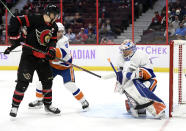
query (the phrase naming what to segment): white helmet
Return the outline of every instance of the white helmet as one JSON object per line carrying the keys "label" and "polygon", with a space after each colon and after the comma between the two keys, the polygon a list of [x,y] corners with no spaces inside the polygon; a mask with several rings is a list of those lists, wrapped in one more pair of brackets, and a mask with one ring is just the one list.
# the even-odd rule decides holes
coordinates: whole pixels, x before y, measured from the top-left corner
{"label": "white helmet", "polygon": [[65,33],[65,29],[62,23],[60,22],[58,22],[56,23],[58,27],[58,31],[63,31],[63,36]]}
{"label": "white helmet", "polygon": [[127,39],[123,41],[119,48],[120,50],[120,52],[123,56],[126,61],[129,61],[132,56],[133,56],[136,51],[137,48],[136,47],[135,43],[133,43],[133,41],[129,39]]}

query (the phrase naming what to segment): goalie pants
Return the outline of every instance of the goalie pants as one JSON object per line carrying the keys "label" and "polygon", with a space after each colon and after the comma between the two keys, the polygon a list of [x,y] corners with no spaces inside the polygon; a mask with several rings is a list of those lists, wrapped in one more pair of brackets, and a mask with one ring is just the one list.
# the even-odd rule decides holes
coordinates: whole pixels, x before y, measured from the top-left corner
{"label": "goalie pants", "polygon": [[26,90],[29,84],[29,82],[32,82],[34,72],[36,69],[36,71],[41,82],[43,86],[43,90],[42,91],[44,95],[43,101],[45,105],[51,105],[52,99],[52,89],[51,91],[52,85],[52,79],[53,81],[52,71],[48,61],[47,61],[43,59],[37,58],[31,54],[27,54],[23,52],[21,58],[18,70],[17,77],[17,83],[13,96],[12,106],[15,107],[19,107],[20,104],[23,99],[24,95],[24,93]]}

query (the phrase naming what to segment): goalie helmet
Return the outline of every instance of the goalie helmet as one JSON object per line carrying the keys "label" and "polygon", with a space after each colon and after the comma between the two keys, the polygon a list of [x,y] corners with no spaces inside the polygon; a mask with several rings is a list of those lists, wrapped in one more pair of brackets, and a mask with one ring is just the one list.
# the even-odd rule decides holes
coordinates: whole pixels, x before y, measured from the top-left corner
{"label": "goalie helmet", "polygon": [[58,22],[56,23],[58,27],[58,31],[62,31],[63,36],[65,33],[65,29],[62,23],[60,22]]}
{"label": "goalie helmet", "polygon": [[133,56],[137,49],[135,43],[133,43],[133,41],[129,39],[127,39],[123,41],[119,48],[120,50],[120,52],[124,58],[124,60],[129,61],[132,56]]}

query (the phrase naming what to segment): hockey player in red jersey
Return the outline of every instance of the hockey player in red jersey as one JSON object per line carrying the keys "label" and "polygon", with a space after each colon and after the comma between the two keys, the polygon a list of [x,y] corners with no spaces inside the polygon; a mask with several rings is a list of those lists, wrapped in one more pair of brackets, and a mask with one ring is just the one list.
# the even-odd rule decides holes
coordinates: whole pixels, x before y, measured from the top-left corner
{"label": "hockey player in red jersey", "polygon": [[16,84],[15,90],[13,96],[12,107],[10,112],[10,116],[15,117],[17,116],[17,112],[20,104],[23,99],[24,95],[24,93],[26,90],[29,84],[29,82],[32,82],[33,75],[34,71],[36,71],[41,82],[43,87],[42,91],[44,96],[43,98],[43,102],[45,106],[45,111],[50,113],[59,114],[60,112],[59,108],[52,107],[52,89],[51,91],[53,77],[52,75],[52,71],[50,67],[49,60],[53,60],[55,58],[56,50],[55,50],[57,39],[57,32],[58,28],[55,22],[59,14],[59,12],[58,8],[54,5],[49,4],[45,9],[43,15],[33,15],[27,16],[27,15],[12,17],[10,20],[10,24],[8,29],[9,35],[10,40],[12,44],[13,45],[6,50],[10,51],[20,45],[21,39],[20,34],[19,32],[21,27],[26,26],[27,28],[27,36],[25,41],[25,45],[26,44],[33,47],[46,53],[37,52],[30,49],[23,45],[23,49],[19,66],[18,71],[17,86]]}
{"label": "hockey player in red jersey", "polygon": [[[89,105],[88,101],[86,100],[82,91],[76,86],[75,81],[75,77],[73,67],[67,64],[56,60],[52,60],[50,64],[52,68],[53,73],[53,77],[55,77],[58,75],[62,77],[63,79],[64,85],[72,94],[75,98],[77,100],[81,103],[82,107],[83,111],[84,110],[88,109]],[[72,63],[72,57],[69,48],[69,43],[68,39],[64,34],[65,32],[64,27],[61,22],[57,22],[58,27],[58,31],[57,35],[58,41],[56,47],[56,57],[60,58],[70,63]],[[40,83],[41,82],[38,82],[36,90],[36,96],[37,100],[33,101],[34,102],[29,103],[29,107],[40,108],[43,104],[43,98],[42,87]]]}

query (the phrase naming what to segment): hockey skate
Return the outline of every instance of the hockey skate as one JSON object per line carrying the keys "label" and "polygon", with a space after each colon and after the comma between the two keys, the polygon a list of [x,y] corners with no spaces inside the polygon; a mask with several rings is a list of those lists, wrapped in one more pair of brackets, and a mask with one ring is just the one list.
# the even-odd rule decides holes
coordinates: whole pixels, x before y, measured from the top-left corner
{"label": "hockey skate", "polygon": [[146,115],[146,109],[145,108],[136,110],[137,109],[134,109],[133,105],[127,100],[125,100],[125,104],[127,112],[130,114],[132,114],[132,116],[137,117],[145,117]]}
{"label": "hockey skate", "polygon": [[16,117],[17,116],[18,108],[16,107],[12,107],[10,113],[11,118],[12,117]]}
{"label": "hockey skate", "polygon": [[57,108],[53,107],[50,105],[45,105],[45,110],[47,113],[54,114],[60,114],[61,111]]}
{"label": "hockey skate", "polygon": [[29,103],[29,108],[34,108],[38,109],[42,108],[43,102],[42,100],[36,100],[34,101]]}
{"label": "hockey skate", "polygon": [[86,100],[81,103],[82,105],[82,109],[85,111],[87,111],[89,107],[89,104],[87,100]]}
{"label": "hockey skate", "polygon": [[138,118],[139,117],[138,112],[138,110],[137,110],[132,107],[130,108],[131,114],[132,116],[136,118]]}

